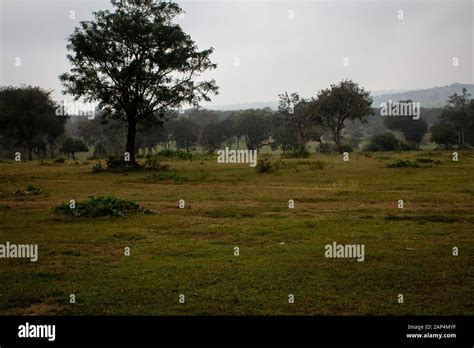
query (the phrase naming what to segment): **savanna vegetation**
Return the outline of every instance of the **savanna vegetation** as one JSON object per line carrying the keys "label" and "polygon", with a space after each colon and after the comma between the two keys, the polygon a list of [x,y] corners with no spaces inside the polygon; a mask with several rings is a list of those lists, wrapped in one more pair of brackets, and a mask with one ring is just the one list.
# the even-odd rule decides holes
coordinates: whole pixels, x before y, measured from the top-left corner
{"label": "savanna vegetation", "polygon": [[[451,96],[443,109],[421,109],[421,119],[403,116],[381,117],[368,90],[348,78],[303,99],[298,92],[281,91],[279,109],[251,109],[235,111],[212,111],[198,107],[218,92],[216,81],[200,79],[204,72],[218,68],[210,59],[214,48],[198,49],[192,38],[171,21],[182,9],[173,2],[145,2],[139,6],[118,2],[114,12],[98,11],[92,21],[83,21],[68,39],[70,70],[60,76],[66,92],[79,100],[98,103],[93,118],[59,114],[50,92],[35,86],[5,86],[0,88],[0,240],[39,245],[39,261],[1,259],[0,315],[152,314],[269,315],[474,314],[472,305],[474,233],[474,101],[465,89]],[[361,243],[365,245],[365,261],[325,258],[324,246],[335,241],[342,244]],[[254,169],[247,164],[218,164],[215,151],[223,148],[257,150],[258,162]],[[288,294],[294,294],[296,303],[288,304]],[[185,304],[177,301],[180,294],[187,296]],[[77,302],[71,305],[69,295],[74,294]],[[399,293],[404,295],[404,303],[397,302]]]}

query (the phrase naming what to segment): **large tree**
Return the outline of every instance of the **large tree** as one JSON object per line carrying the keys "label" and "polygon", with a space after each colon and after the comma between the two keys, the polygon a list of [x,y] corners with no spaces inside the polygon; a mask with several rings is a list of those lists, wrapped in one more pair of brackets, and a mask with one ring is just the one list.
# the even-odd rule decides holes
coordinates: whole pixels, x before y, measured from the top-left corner
{"label": "large tree", "polygon": [[371,105],[373,101],[369,92],[362,87],[350,80],[346,79],[335,85],[331,85],[330,88],[320,91],[317,96],[311,100],[310,109],[316,124],[320,124],[330,129],[334,141],[339,152],[342,153],[342,144],[341,133],[345,126],[345,120],[359,120],[366,123],[367,116],[372,115],[373,111]]}
{"label": "large tree", "polygon": [[50,96],[50,92],[37,87],[27,86],[14,87],[9,86],[0,88],[0,133],[7,138],[11,139],[15,144],[25,148],[28,155],[28,159],[32,161],[32,156],[34,145],[43,142],[54,142],[64,131],[65,117],[56,117],[55,110],[55,104]]}
{"label": "large tree", "polygon": [[[280,119],[281,125],[289,131],[287,132],[294,132],[297,136],[296,141],[300,147],[305,148],[308,141],[307,130],[312,124],[311,114],[308,109],[308,102],[305,98],[300,98],[299,94],[295,92],[290,95],[286,92],[279,95],[280,100],[278,110],[276,117]],[[282,131],[277,133],[281,135]]]}
{"label": "large tree", "polygon": [[457,133],[458,139],[458,144],[460,148],[465,147],[467,144],[474,145],[474,99],[471,99],[471,93],[470,95],[464,87],[461,94],[455,93],[449,97],[446,105],[440,117],[440,122],[451,125]]}
{"label": "large tree", "polygon": [[268,141],[271,133],[271,121],[272,111],[268,107],[263,109],[249,109],[240,111],[236,119],[235,130],[237,137],[244,139],[247,149],[256,150],[265,145],[271,145]]}
{"label": "large tree", "polygon": [[216,68],[209,58],[212,48],[200,51],[192,39],[172,20],[183,11],[176,3],[157,1],[122,1],[114,3],[115,11],[95,11],[93,21],[82,21],[69,38],[67,48],[71,53],[67,56],[72,66],[70,72],[62,74],[60,78],[65,88],[64,92],[74,95],[76,100],[82,98],[86,101],[99,103],[99,108],[106,111],[103,116],[124,121],[128,127],[126,151],[130,153],[130,161],[135,164],[135,141],[137,125],[144,124],[161,123],[165,111],[171,108],[178,108],[185,104],[198,106],[201,101],[210,101],[210,95],[217,94],[218,88],[213,81],[195,80],[205,71]]}
{"label": "large tree", "polygon": [[177,149],[184,149],[188,152],[190,147],[196,145],[198,138],[198,125],[193,121],[186,117],[180,117],[171,121],[169,125],[171,129],[173,140],[175,141]]}
{"label": "large tree", "polygon": [[[401,132],[407,143],[416,148],[419,146],[425,135],[428,129],[428,125],[426,121],[420,118],[418,119],[413,119],[412,117],[404,116],[387,116],[384,120],[384,124],[388,129]],[[411,100],[401,100],[397,103],[404,104],[410,104],[414,102]]]}

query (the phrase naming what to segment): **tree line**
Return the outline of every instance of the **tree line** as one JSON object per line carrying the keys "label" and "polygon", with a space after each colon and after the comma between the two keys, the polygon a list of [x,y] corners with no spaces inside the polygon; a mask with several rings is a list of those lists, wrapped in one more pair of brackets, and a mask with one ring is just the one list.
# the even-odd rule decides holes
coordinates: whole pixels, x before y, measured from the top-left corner
{"label": "tree line", "polygon": [[[138,149],[152,149],[157,143],[188,150],[198,145],[207,151],[212,151],[224,144],[244,144],[249,149],[259,149],[266,145],[286,151],[305,151],[309,141],[316,141],[323,150],[328,146],[323,137],[328,134],[338,152],[348,149],[344,138],[347,128],[356,123],[366,125],[377,111],[371,107],[372,99],[368,91],[348,78],[321,91],[309,99],[301,98],[298,93],[281,93],[278,111],[273,113],[270,109],[243,110],[224,117],[216,117],[215,112],[199,109],[199,105],[219,93],[215,80],[201,80],[203,73],[217,68],[210,58],[214,48],[199,50],[193,40],[173,20],[183,12],[179,5],[173,2],[139,1],[113,2],[114,10],[101,10],[93,13],[93,20],[80,22],[67,40],[68,60],[72,68],[59,76],[65,93],[85,102],[98,104],[99,121],[81,124],[78,135],[81,139],[63,139],[67,118],[55,116],[50,92],[31,86],[2,87],[0,91],[0,140],[5,148],[21,147],[30,160],[36,154],[45,154],[48,146],[51,156],[56,149],[73,156],[76,151],[84,151],[86,143],[93,147],[97,156],[113,152],[128,152],[132,166],[137,164],[135,156]],[[473,101],[464,90],[462,95],[455,94],[449,99],[440,122],[433,129],[433,140],[447,148],[456,143],[461,147],[473,144]],[[423,120],[411,120],[406,117],[389,117],[384,123],[385,127],[401,134],[411,147],[417,147],[428,129],[428,124]],[[175,111],[187,105],[196,109],[183,116]],[[358,131],[364,137],[364,128]]]}

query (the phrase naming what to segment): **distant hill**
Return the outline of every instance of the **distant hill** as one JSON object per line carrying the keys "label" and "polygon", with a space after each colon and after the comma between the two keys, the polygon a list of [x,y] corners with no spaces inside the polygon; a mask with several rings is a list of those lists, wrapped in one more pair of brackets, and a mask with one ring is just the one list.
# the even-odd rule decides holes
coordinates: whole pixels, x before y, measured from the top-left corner
{"label": "distant hill", "polygon": [[278,109],[279,102],[277,101],[269,101],[265,102],[257,102],[249,103],[233,104],[225,105],[207,106],[206,109],[213,110],[235,110],[256,109],[261,109],[266,107],[270,107],[273,111],[274,110]]}
{"label": "distant hill", "polygon": [[454,83],[454,84],[442,87],[437,87],[426,89],[408,91],[400,93],[386,94],[375,96],[373,106],[375,107],[379,107],[381,103],[388,101],[390,99],[393,101],[405,100],[409,99],[415,102],[419,102],[422,107],[444,107],[449,96],[455,93],[462,94],[462,89],[466,88],[470,93],[474,95],[474,84],[466,84]]}
{"label": "distant hill", "polygon": [[[449,96],[455,93],[462,93],[462,87],[466,88],[474,97],[474,84],[467,84],[455,83],[450,85],[441,87],[435,87],[427,89],[396,91],[372,91],[371,94],[374,100],[373,107],[379,107],[381,103],[390,100],[395,101],[411,99],[415,102],[420,102],[422,107],[443,107],[445,104]],[[269,107],[275,111],[278,107],[279,101],[268,101],[264,102],[259,102],[209,106],[205,108],[213,110],[229,110],[254,109]]]}

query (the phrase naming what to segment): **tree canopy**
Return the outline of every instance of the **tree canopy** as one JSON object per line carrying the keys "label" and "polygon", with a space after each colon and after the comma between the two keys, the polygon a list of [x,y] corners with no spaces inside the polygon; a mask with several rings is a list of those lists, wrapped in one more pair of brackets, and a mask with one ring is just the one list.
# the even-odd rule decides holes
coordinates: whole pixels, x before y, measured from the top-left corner
{"label": "tree canopy", "polygon": [[115,11],[111,12],[107,10],[95,12],[93,21],[82,21],[69,38],[67,47],[70,52],[67,57],[72,66],[71,70],[60,76],[66,92],[90,102],[98,102],[100,109],[105,110],[104,117],[118,119],[126,122],[128,131],[126,149],[130,154],[130,162],[135,163],[135,141],[137,124],[150,124],[163,122],[162,118],[165,111],[170,108],[178,108],[185,104],[198,106],[201,101],[210,101],[210,96],[217,93],[218,88],[214,80],[206,81],[197,81],[198,77],[205,71],[216,68],[209,57],[214,50],[211,48],[199,51],[193,40],[172,20],[183,11],[176,3],[159,1],[144,1],[130,2],[115,2]]}

